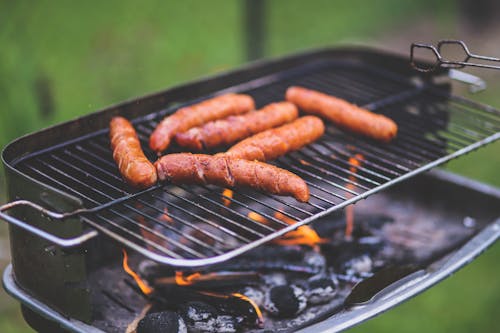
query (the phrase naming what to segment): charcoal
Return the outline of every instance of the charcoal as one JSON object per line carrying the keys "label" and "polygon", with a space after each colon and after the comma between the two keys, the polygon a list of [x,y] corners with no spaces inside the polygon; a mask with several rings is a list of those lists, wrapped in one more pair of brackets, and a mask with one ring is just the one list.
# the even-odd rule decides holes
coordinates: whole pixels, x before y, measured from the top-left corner
{"label": "charcoal", "polygon": [[210,305],[210,309],[217,309],[214,311],[206,311],[206,313],[213,313],[213,318],[218,314],[230,315],[237,317],[243,317],[245,322],[250,325],[255,325],[258,321],[258,316],[255,309],[251,303],[234,295],[222,294],[215,293],[213,292],[207,293],[179,286],[172,285],[170,286],[157,286],[155,290],[155,299],[167,306],[174,306],[180,303],[189,304],[202,302]]}
{"label": "charcoal", "polygon": [[255,287],[248,286],[239,291],[241,294],[247,297],[253,301],[259,307],[263,305],[264,301],[264,294],[260,289]]}
{"label": "charcoal", "polygon": [[138,324],[137,329],[137,333],[156,333],[160,332],[171,333],[187,333],[187,328],[185,323],[182,317],[180,317],[177,313],[169,311],[162,312],[152,313],[146,315]]}
{"label": "charcoal", "polygon": [[270,289],[266,294],[264,305],[264,307],[269,314],[276,317],[294,317],[305,309],[307,305],[307,300],[303,289],[295,285],[284,286],[277,286]]}
{"label": "charcoal", "polygon": [[242,320],[228,315],[220,315],[218,311],[212,306],[203,302],[195,301],[193,302],[189,302],[181,306],[179,310],[186,324],[190,331],[203,332],[214,332],[229,333],[236,332],[239,328]]}
{"label": "charcoal", "polygon": [[142,260],[138,267],[138,272],[141,277],[149,281],[153,280],[154,278],[168,276],[175,276],[175,270],[171,266],[167,265],[162,265],[157,263],[150,260]]}
{"label": "charcoal", "polygon": [[373,244],[369,242],[360,243],[357,239],[350,241],[344,241],[344,240],[333,243],[326,243],[321,245],[321,252],[325,255],[328,265],[333,267],[337,272],[345,272],[346,267],[345,264],[353,259],[366,255],[370,257],[374,257],[378,253],[384,248],[384,244],[377,243]]}
{"label": "charcoal", "polygon": [[275,273],[270,273],[263,276],[264,283],[268,286],[274,287],[275,286],[286,285],[287,283],[286,275],[280,272],[273,272]]}
{"label": "charcoal", "polygon": [[331,301],[336,295],[338,290],[338,283],[335,278],[328,276],[316,276],[308,280],[306,291],[305,292],[307,298],[308,304],[314,304],[312,305],[321,304]]}
{"label": "charcoal", "polygon": [[326,268],[326,261],[325,257],[321,254],[317,252],[313,251],[308,251],[304,256],[304,262],[313,267],[317,268],[318,271],[324,271]]}
{"label": "charcoal", "polygon": [[371,258],[367,255],[363,255],[356,257],[344,263],[343,271],[347,274],[350,275],[361,275],[365,273],[369,273],[372,272],[373,267],[373,263]]}
{"label": "charcoal", "polygon": [[214,307],[209,304],[203,302],[197,301],[192,301],[182,305],[178,308],[181,314],[187,324],[190,325],[195,322],[203,321],[207,321],[212,318],[214,318],[218,315],[218,311]]}

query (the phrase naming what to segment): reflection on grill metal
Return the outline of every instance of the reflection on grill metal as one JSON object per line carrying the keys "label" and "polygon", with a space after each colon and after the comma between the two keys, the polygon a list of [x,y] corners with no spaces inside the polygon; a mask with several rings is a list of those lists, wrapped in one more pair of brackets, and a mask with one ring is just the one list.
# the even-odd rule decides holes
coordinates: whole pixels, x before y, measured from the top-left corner
{"label": "reflection on grill metal", "polygon": [[[397,138],[389,144],[382,144],[344,132],[330,125],[322,138],[309,146],[272,162],[305,178],[311,190],[311,200],[307,203],[299,203],[290,198],[283,198],[243,189],[236,189],[232,198],[223,196],[224,189],[212,186],[157,186],[138,194],[122,181],[112,157],[107,132],[101,131],[76,141],[25,157],[18,161],[16,167],[35,178],[81,198],[90,207],[95,207],[98,212],[82,216],[85,222],[156,261],[181,266],[194,266],[218,262],[241,253],[325,214],[359,200],[388,186],[494,140],[500,137],[500,113],[490,108],[439,92],[436,88],[414,83],[403,77],[365,65],[325,62],[273,76],[272,80],[252,82],[234,87],[235,90],[251,94],[259,107],[271,102],[282,100],[287,86],[298,85],[319,90],[345,99],[391,117],[400,126]],[[172,109],[160,111],[154,119],[150,116],[133,121],[144,148],[150,134],[164,114],[176,111]],[[354,175],[348,159],[360,153],[364,159]],[[274,217],[276,211],[298,222],[292,227]],[[266,224],[255,221],[247,216],[252,210],[268,219]],[[153,161],[154,153],[146,149],[146,153]],[[169,220],[161,217],[168,210]]]}

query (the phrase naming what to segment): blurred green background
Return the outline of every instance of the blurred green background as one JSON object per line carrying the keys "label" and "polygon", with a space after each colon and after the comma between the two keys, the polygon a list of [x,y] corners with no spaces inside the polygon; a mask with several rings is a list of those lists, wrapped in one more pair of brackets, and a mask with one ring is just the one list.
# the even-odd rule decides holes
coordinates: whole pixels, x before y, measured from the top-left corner
{"label": "blurred green background", "polygon": [[[18,1],[0,0],[0,148],[20,135],[97,110],[108,105],[168,87],[178,83],[230,69],[248,61],[244,18],[249,2],[239,1],[88,1]],[[356,44],[370,45],[406,54],[412,41],[433,42],[443,38],[460,38],[466,40],[471,50],[479,53],[500,56],[500,27],[498,6],[494,0],[459,1],[401,0],[361,1],[270,1],[263,1],[263,57],[272,57],[316,47]],[[439,285],[390,312],[355,328],[353,332],[378,332],[399,330],[405,332],[492,332],[498,329],[497,318],[500,313],[500,247],[498,243],[469,266]],[[500,187],[500,144],[496,143],[449,164],[446,168]],[[2,291],[0,295],[0,332],[14,333],[31,332],[20,316],[17,304]],[[489,85],[488,91],[469,97],[500,108],[500,75],[491,71],[470,71],[485,77]],[[6,228],[2,224],[0,232],[0,262],[3,267],[10,261]],[[457,85],[457,93],[468,95],[464,87]],[[0,203],[5,201],[5,193],[0,190]],[[0,181],[3,189],[4,176],[0,169]]]}

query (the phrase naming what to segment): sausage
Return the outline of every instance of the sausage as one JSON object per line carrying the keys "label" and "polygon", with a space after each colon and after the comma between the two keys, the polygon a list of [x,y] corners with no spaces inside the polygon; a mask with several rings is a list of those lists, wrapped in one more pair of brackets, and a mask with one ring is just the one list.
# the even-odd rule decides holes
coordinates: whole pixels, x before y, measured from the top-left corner
{"label": "sausage", "polygon": [[157,170],[158,176],[161,181],[167,181],[177,184],[212,184],[224,187],[248,187],[273,194],[285,196],[292,196],[301,202],[307,202],[309,198],[309,190],[304,180],[298,176],[288,171],[269,164],[253,161],[231,158],[220,154],[215,156],[202,154],[180,153],[165,155],[154,163]]}
{"label": "sausage", "polygon": [[297,150],[308,144],[313,142],[323,135],[325,129],[323,122],[320,118],[313,116],[304,116],[290,123],[277,128],[268,130],[257,134],[242,141],[233,146],[224,154],[231,157],[240,158],[250,160],[256,160],[263,161],[272,160],[289,152]]}
{"label": "sausage", "polygon": [[110,123],[110,133],[111,147],[113,151],[113,157],[118,166],[120,172],[124,179],[131,185],[138,188],[146,188],[155,184],[157,180],[157,175],[155,167],[145,156],[135,130],[130,122],[126,119],[122,117],[113,117]]}
{"label": "sausage", "polygon": [[192,128],[186,132],[182,133],[178,133],[175,137],[176,141],[179,145],[192,151],[201,151],[204,149],[211,149],[223,145],[229,145],[247,137],[263,131],[292,121],[298,117],[298,109],[294,104],[287,102],[271,103],[260,110],[253,112],[249,112],[242,115],[234,116],[208,123],[200,127]]}
{"label": "sausage", "polygon": [[166,117],[161,121],[151,135],[149,145],[153,151],[160,152],[168,148],[171,140],[177,133],[184,132],[193,127],[198,126],[211,121],[227,117],[231,115],[244,113],[254,109],[255,105],[253,98],[249,95],[235,94],[225,94],[193,105],[181,108],[173,114]]}
{"label": "sausage", "polygon": [[334,123],[340,127],[365,136],[384,142],[389,142],[397,135],[398,128],[395,122],[383,115],[374,113],[343,100],[317,91],[295,86],[287,89],[286,94],[286,100],[296,104],[299,108],[305,112],[317,115]]}
{"label": "sausage", "polygon": [[200,151],[204,149],[211,149],[223,145],[228,145],[252,135],[260,132],[291,121],[298,117],[298,112],[297,108],[294,104],[287,102],[271,103],[260,110],[237,116],[232,116],[218,121],[210,122],[201,127],[192,128],[186,132],[177,134],[175,139],[179,145],[193,151]]}

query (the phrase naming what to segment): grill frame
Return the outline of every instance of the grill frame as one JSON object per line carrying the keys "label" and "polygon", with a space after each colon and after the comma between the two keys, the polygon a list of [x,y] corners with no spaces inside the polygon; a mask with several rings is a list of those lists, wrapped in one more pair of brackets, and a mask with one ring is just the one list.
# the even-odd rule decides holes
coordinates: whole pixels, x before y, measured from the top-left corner
{"label": "grill frame", "polygon": [[[68,138],[67,133],[73,129],[76,133],[61,145],[66,145],[82,135],[84,139],[106,133],[109,119],[117,113],[135,119],[136,123],[159,119],[163,115],[176,109],[185,97],[191,104],[206,96],[208,89],[213,89],[208,95],[221,92],[246,90],[269,84],[282,73],[290,74],[294,69],[307,70],[304,66],[315,66],[323,62],[329,62],[331,58],[356,66],[369,64],[373,68],[389,61],[393,61],[390,66],[385,65],[383,75],[389,75],[393,71],[402,77],[394,75],[394,79],[402,82],[403,75],[420,77],[421,82],[416,84],[404,79],[407,88],[365,105],[368,108],[375,108],[409,98],[416,94],[421,94],[423,89],[429,89],[429,85],[423,82],[429,82],[431,77],[411,72],[409,65],[400,57],[382,54],[378,51],[356,49],[354,50],[323,50],[270,62],[258,63],[238,71],[178,87],[170,90],[111,108],[19,139],[5,148],[2,157],[9,172],[34,182],[46,191],[50,191],[79,208],[84,206],[82,199],[43,183],[17,170],[16,165],[26,158],[21,156],[29,153],[29,149],[39,148],[39,142],[44,142],[44,138],[50,138],[49,151],[60,146],[53,142],[61,137]],[[495,140],[500,137],[500,131],[490,136],[417,168],[409,171],[393,179],[388,178],[386,182],[353,197],[341,197],[342,202],[309,216],[290,226],[284,226],[268,235],[262,234],[258,238],[229,251],[205,258],[197,259],[161,255],[145,248],[102,226],[101,221],[96,221],[86,215],[81,215],[81,220],[118,241],[152,259],[169,265],[189,267],[207,265],[223,261],[240,254],[296,228],[384,189],[406,179]],[[454,96],[452,100],[478,108],[499,114],[495,109]],[[139,197],[152,192],[161,187],[156,187],[131,195]],[[109,203],[90,210],[111,209]],[[197,87],[202,95],[188,95]],[[173,97],[169,107],[165,109],[165,101]],[[149,106],[163,110],[152,113]],[[120,204],[123,198],[115,202],[111,201],[111,205]],[[432,88],[432,94],[438,94],[437,90]],[[85,133],[82,129],[87,127],[90,132]],[[40,154],[47,154],[46,150],[42,149]],[[374,153],[369,144],[367,150]],[[287,201],[279,200],[285,205]],[[238,78],[240,83],[234,83]],[[345,191],[346,187],[340,186]],[[55,208],[59,208],[56,203]]]}

